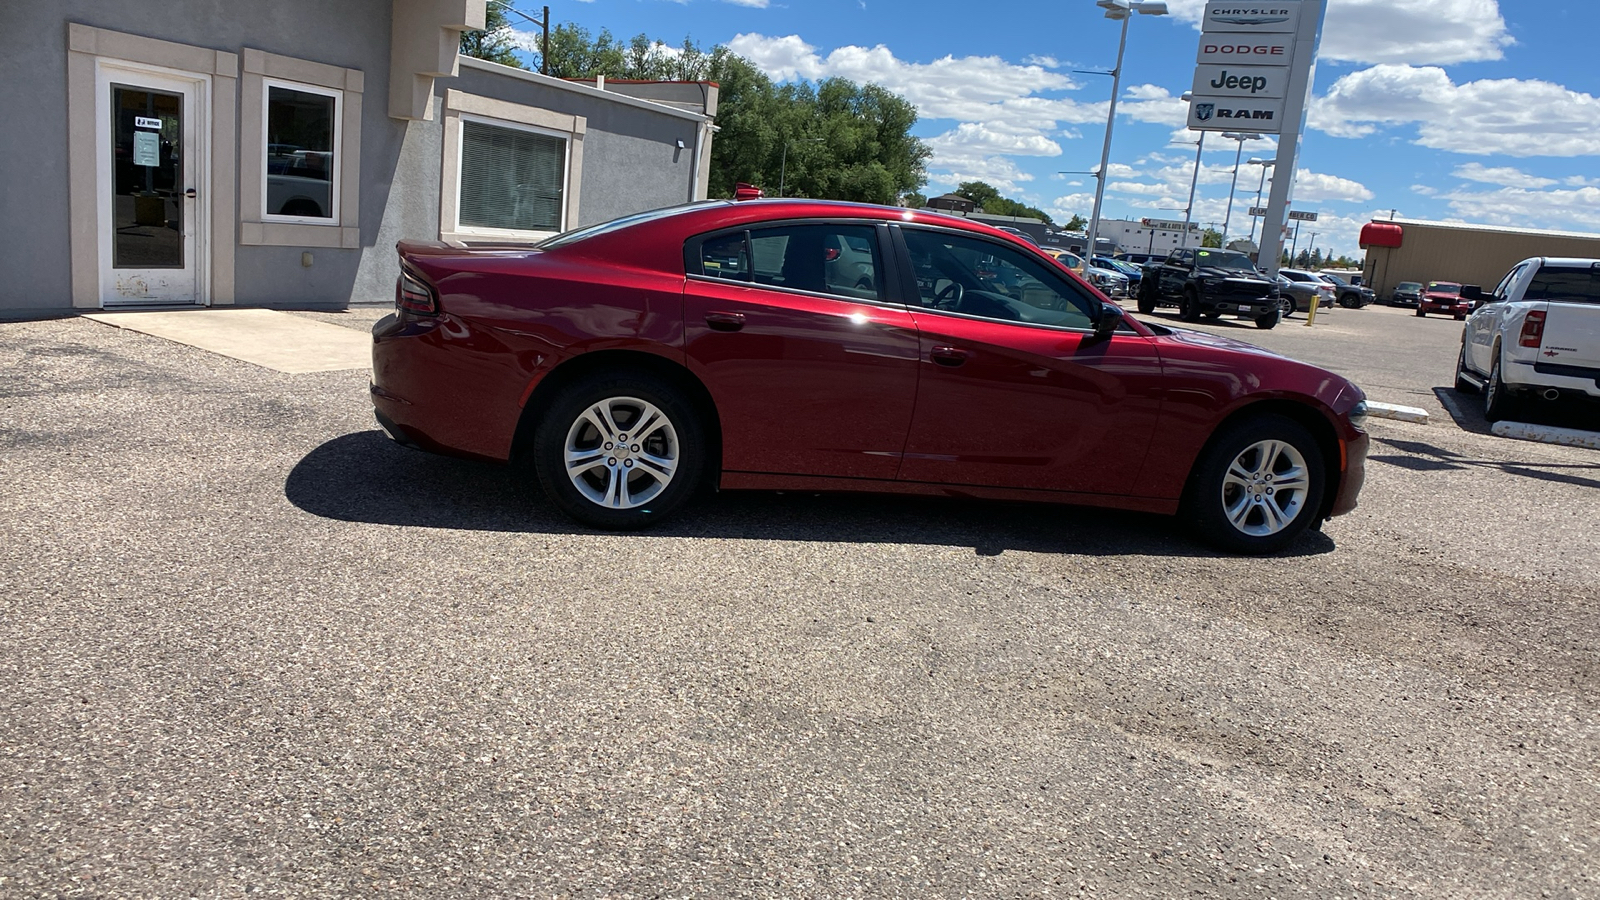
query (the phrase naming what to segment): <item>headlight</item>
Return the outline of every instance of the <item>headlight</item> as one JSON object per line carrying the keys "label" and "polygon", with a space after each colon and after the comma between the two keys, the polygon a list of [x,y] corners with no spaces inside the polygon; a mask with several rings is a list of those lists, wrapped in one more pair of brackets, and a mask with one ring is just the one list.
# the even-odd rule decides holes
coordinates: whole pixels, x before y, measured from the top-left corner
{"label": "headlight", "polygon": [[1359,428],[1364,428],[1368,417],[1368,405],[1366,401],[1362,400],[1355,405],[1349,412],[1348,417],[1352,425]]}

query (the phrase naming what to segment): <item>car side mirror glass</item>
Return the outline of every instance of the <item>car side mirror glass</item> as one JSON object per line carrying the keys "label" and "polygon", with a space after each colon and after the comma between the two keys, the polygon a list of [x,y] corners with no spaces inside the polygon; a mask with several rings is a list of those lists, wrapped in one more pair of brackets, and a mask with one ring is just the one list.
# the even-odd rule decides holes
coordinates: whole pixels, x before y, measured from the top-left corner
{"label": "car side mirror glass", "polygon": [[1094,337],[1098,340],[1109,339],[1123,322],[1124,318],[1124,311],[1119,307],[1113,304],[1103,304],[1095,322]]}
{"label": "car side mirror glass", "polygon": [[1465,299],[1480,303],[1489,302],[1489,297],[1482,292],[1481,286],[1468,284],[1462,286],[1460,296]]}

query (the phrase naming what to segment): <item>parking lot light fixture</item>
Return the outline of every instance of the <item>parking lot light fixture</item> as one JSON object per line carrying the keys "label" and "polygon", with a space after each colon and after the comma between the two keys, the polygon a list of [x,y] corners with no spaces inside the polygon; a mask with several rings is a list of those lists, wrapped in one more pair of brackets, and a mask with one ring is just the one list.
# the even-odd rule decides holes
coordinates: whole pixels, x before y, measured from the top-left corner
{"label": "parking lot light fixture", "polygon": [[[1261,166],[1261,176],[1258,186],[1256,207],[1260,207],[1263,192],[1267,169],[1276,165],[1276,160],[1266,160],[1258,158],[1253,158],[1246,163]],[[1254,244],[1255,230],[1255,216],[1251,216],[1251,228],[1249,241]]]}
{"label": "parking lot light fixture", "polygon": [[1224,224],[1222,238],[1222,246],[1226,249],[1228,232],[1231,224],[1231,212],[1237,185],[1238,170],[1242,162],[1242,147],[1244,142],[1250,140],[1258,140],[1262,138],[1262,134],[1250,133],[1222,132],[1222,137],[1238,141],[1238,149],[1236,153],[1236,160]]}
{"label": "parking lot light fixture", "polygon": [[1091,256],[1097,252],[1097,240],[1112,138],[1129,23],[1134,12],[1144,15],[1166,15],[1168,11],[1166,3],[1161,0],[1096,0],[1096,5],[1106,10],[1105,17],[1122,23],[1116,65],[1112,71],[1113,83],[1107,122],[1093,208],[1087,238],[1087,250]]}

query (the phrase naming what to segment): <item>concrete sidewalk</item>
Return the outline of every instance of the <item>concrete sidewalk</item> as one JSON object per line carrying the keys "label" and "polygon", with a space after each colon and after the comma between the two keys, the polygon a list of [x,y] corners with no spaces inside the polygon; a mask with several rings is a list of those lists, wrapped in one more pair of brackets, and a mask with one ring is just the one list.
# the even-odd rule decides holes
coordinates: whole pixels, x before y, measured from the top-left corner
{"label": "concrete sidewalk", "polygon": [[280,372],[293,374],[370,368],[372,339],[364,332],[272,310],[256,309],[198,309],[173,311],[134,311],[85,314],[84,318],[180,343]]}

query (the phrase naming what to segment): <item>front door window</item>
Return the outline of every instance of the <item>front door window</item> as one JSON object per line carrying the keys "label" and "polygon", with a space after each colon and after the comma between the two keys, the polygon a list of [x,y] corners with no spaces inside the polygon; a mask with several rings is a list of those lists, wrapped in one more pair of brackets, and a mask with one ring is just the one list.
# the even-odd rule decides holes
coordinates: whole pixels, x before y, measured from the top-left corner
{"label": "front door window", "polygon": [[114,83],[111,87],[112,125],[112,265],[119,269],[184,269],[184,160],[182,136],[183,95]]}

